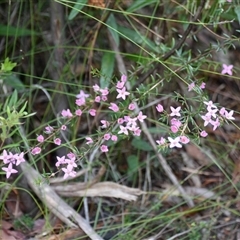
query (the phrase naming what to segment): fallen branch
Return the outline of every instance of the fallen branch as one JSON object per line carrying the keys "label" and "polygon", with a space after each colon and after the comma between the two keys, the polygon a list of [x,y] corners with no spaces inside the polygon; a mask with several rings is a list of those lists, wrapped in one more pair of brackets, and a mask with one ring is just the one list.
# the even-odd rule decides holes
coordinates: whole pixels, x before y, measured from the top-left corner
{"label": "fallen branch", "polygon": [[75,228],[79,227],[88,235],[90,239],[95,240],[103,240],[93,229],[87,222],[84,218],[71,207],[61,198],[56,193],[45,181],[45,179],[34,169],[26,162],[20,163],[20,165],[24,175],[27,179],[30,186],[35,193],[52,213],[54,214],[61,220],[71,228]]}
{"label": "fallen branch", "polygon": [[139,189],[127,187],[113,182],[100,182],[88,187],[86,185],[86,189],[83,190],[73,191],[71,187],[71,183],[65,186],[52,186],[52,187],[58,194],[62,196],[75,197],[109,197],[120,198],[129,201],[136,201],[138,196],[145,193]]}

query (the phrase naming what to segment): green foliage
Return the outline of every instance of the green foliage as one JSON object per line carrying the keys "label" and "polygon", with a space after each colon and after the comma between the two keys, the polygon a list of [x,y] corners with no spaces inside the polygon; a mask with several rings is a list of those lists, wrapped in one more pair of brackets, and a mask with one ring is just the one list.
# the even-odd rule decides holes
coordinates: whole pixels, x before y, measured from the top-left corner
{"label": "green foliage", "polygon": [[145,151],[152,151],[153,149],[150,144],[146,141],[142,139],[138,138],[134,138],[131,143],[132,145],[133,146],[137,149]]}
{"label": "green foliage", "polygon": [[138,45],[142,46],[148,50],[150,50],[156,53],[159,53],[159,50],[155,43],[145,36],[144,36],[139,32],[137,30],[133,30],[129,28],[128,28],[118,25],[118,30],[121,34],[121,36],[127,39],[132,41],[136,44],[140,44]]}
{"label": "green foliage", "polygon": [[111,79],[112,79],[113,69],[114,71],[115,54],[110,52],[108,52],[103,55],[101,63],[101,74],[100,83],[100,87],[104,89],[105,88],[109,87]]}
{"label": "green foliage", "polygon": [[15,229],[16,230],[20,231],[24,233],[28,233],[33,229],[34,223],[34,219],[33,219],[28,215],[22,215],[22,216],[14,220],[13,225]]}
{"label": "green foliage", "polygon": [[13,69],[16,65],[16,63],[11,62],[8,57],[7,57],[3,63],[1,63],[1,72],[9,72],[13,70]]}
{"label": "green foliage", "polygon": [[37,35],[38,33],[36,32],[25,28],[17,27],[2,25],[0,25],[0,36],[12,36],[17,37],[26,36]]}
{"label": "green foliage", "polygon": [[158,4],[159,2],[159,0],[137,0],[139,1],[134,1],[131,5],[127,10],[127,12],[134,12],[140,9],[141,9],[146,6],[153,4]]}
{"label": "green foliage", "polygon": [[117,45],[118,47],[119,45],[119,43],[120,39],[119,41],[118,26],[116,20],[114,16],[114,14],[110,14],[107,20],[108,29],[111,34]]}
{"label": "green foliage", "polygon": [[130,181],[134,181],[136,179],[137,175],[137,171],[139,168],[139,157],[135,155],[131,155],[127,157],[128,168],[127,175],[128,173],[128,177]]}
{"label": "green foliage", "polygon": [[68,20],[71,20],[69,21],[73,20],[82,9],[86,4],[87,2],[87,0],[77,0],[74,6],[75,7],[72,7],[71,11],[68,17]]}

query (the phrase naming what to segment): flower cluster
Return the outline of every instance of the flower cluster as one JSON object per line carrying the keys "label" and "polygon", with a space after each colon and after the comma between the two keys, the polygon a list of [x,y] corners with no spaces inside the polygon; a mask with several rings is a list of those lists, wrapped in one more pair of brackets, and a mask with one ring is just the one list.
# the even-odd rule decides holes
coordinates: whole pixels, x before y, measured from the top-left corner
{"label": "flower cluster", "polygon": [[[167,144],[167,140],[163,137],[156,141],[158,145],[163,146],[169,146],[169,148],[177,147],[178,148],[182,148],[182,144],[186,144],[189,143],[190,139],[186,136],[181,133],[181,134],[174,138],[170,137],[166,138],[168,139],[168,143]],[[175,108],[171,106],[170,105],[171,114],[170,112],[169,116],[172,117],[170,121],[170,128],[171,132],[175,134],[179,132],[180,128],[182,125],[181,121],[177,118],[175,117],[181,117],[181,112],[180,114],[181,108],[181,106]],[[156,107],[157,111],[159,112],[163,112],[164,110],[162,105],[160,104],[159,103]]]}
{"label": "flower cluster", "polygon": [[[118,118],[117,121],[119,129],[117,133],[119,135],[123,134],[124,135],[128,135],[131,133],[135,136],[140,136],[141,132],[140,128],[138,125],[138,121],[143,123],[144,119],[148,116],[146,116],[140,111],[137,116],[133,117],[126,115]],[[116,86],[116,90],[117,94],[116,99],[119,99],[126,100],[126,98],[130,93],[126,91],[125,82],[126,84],[127,79],[125,75],[122,75],[121,80],[117,82]],[[96,84],[92,87],[96,93],[105,94],[100,96],[99,95],[94,99],[99,98],[97,100],[102,100],[106,100],[101,98],[109,93],[108,88],[102,89]],[[103,135],[102,143],[103,143],[110,140],[116,142],[118,139],[117,135],[108,132]],[[109,107],[108,108],[115,113],[119,112],[120,110],[119,106],[115,103],[111,102]],[[109,121],[102,119],[101,121],[103,129],[107,129],[111,124]],[[108,152],[108,146],[104,144],[100,145],[100,150],[103,152]],[[128,106],[128,110],[133,111],[135,108],[135,104],[131,102]],[[93,139],[89,137],[86,137],[87,142],[85,143],[90,144],[94,143]],[[130,115],[134,115],[132,113],[132,111]]]}
{"label": "flower cluster", "polygon": [[13,168],[13,164],[14,165],[18,166],[20,163],[25,162],[24,155],[24,153],[22,152],[19,154],[14,154],[11,152],[8,153],[6,150],[4,150],[2,156],[0,156],[0,158],[3,162],[4,164],[8,164],[8,167],[2,167],[2,170],[6,172],[6,178],[8,178],[10,177],[12,173],[16,173],[18,172],[17,170]]}
{"label": "flower cluster", "polygon": [[71,152],[67,154],[67,159],[66,156],[58,157],[60,156],[55,157],[57,158],[57,161],[55,165],[58,169],[61,165],[61,168],[64,173],[64,174],[63,178],[65,179],[69,177],[75,177],[76,175],[76,171],[73,169],[77,167],[76,161],[76,157],[74,153]]}
{"label": "flower cluster", "polygon": [[225,108],[221,108],[220,111],[217,107],[212,101],[207,101],[209,102],[204,101],[204,104],[207,105],[207,112],[206,114],[201,116],[201,117],[204,121],[204,127],[205,127],[209,124],[211,124],[213,128],[213,132],[214,131],[220,126],[220,119],[219,114],[224,119],[230,120],[234,120],[235,119],[233,116],[233,111],[232,109],[229,113]]}

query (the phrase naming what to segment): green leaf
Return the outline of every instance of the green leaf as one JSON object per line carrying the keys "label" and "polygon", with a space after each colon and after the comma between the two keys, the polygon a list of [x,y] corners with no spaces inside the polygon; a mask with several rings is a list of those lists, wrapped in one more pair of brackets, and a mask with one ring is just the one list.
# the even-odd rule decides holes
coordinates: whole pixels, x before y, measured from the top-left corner
{"label": "green leaf", "polygon": [[12,71],[12,70],[16,65],[17,64],[10,61],[9,62],[9,58],[7,57],[4,62],[4,63],[1,64],[1,71],[6,72]]}
{"label": "green leaf", "polygon": [[12,87],[17,90],[24,90],[25,88],[25,87],[21,80],[16,76],[12,74],[13,75],[5,76],[7,77],[3,78],[4,84],[5,84]]}
{"label": "green leaf", "polygon": [[136,138],[135,137],[132,141],[131,145],[132,143],[132,147],[133,146],[137,149],[145,151],[152,151],[153,149],[149,143],[144,140]]}
{"label": "green leaf", "polygon": [[107,23],[110,27],[108,29],[111,34],[117,45],[118,47],[119,45],[119,35],[117,31],[113,31],[115,30],[113,29],[118,30],[118,26],[116,22],[115,18],[113,14],[110,14],[108,18]]}
{"label": "green leaf", "polygon": [[19,112],[20,114],[24,113],[25,109],[26,109],[27,105],[28,102],[26,101]]}
{"label": "green leaf", "polygon": [[139,168],[139,158],[135,155],[131,155],[127,157],[128,169],[128,174],[129,178],[133,179],[134,177],[134,173],[137,173],[137,169]]}
{"label": "green leaf", "polygon": [[86,5],[87,1],[88,0],[77,0],[76,4],[75,4],[70,13],[68,17],[68,20],[73,20],[83,7]]}
{"label": "green leaf", "polygon": [[101,88],[105,88],[109,86],[111,78],[112,78],[113,70],[114,70],[115,54],[113,53],[108,52],[104,54],[102,60],[101,71],[100,86]]}
{"label": "green leaf", "polygon": [[37,35],[37,32],[24,28],[9,26],[4,25],[0,25],[0,36],[11,36],[18,37],[22,36]]}
{"label": "green leaf", "polygon": [[240,25],[240,6],[238,6],[236,5],[234,9],[234,10],[237,15],[239,23]]}
{"label": "green leaf", "polygon": [[151,50],[155,52],[159,52],[159,51],[155,43],[139,33],[134,30],[132,30],[128,28],[123,27],[119,25],[118,26],[118,30],[121,34],[122,32],[122,37],[124,37],[128,39],[133,40],[131,41],[140,45],[144,45],[148,46]]}
{"label": "green leaf", "polygon": [[132,3],[131,5],[127,10],[127,12],[132,12],[137,11],[137,10],[142,8],[148,5],[156,3],[159,3],[159,0],[138,0],[134,2],[133,1],[133,5]]}
{"label": "green leaf", "polygon": [[11,96],[9,100],[8,106],[11,108],[14,107],[16,107],[18,99],[18,94],[17,90],[14,90],[14,91]]}

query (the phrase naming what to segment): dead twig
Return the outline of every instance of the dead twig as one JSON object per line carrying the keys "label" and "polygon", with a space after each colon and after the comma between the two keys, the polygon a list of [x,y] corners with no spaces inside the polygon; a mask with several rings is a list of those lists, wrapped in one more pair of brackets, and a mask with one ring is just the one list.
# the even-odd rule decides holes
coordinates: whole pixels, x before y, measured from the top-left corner
{"label": "dead twig", "polygon": [[30,186],[35,193],[52,213],[55,215],[68,226],[72,228],[76,228],[79,227],[88,235],[90,239],[95,240],[103,240],[103,238],[99,236],[87,222],[84,218],[71,207],[61,198],[59,196],[45,181],[45,179],[34,169],[26,162],[24,162],[20,165],[24,175],[27,179]]}
{"label": "dead twig", "polygon": [[71,191],[71,185],[65,186],[52,186],[52,187],[58,194],[62,196],[75,197],[110,197],[123,199],[129,201],[136,201],[138,196],[145,193],[139,189],[127,187],[113,182],[100,182],[88,187],[85,188],[87,189],[73,191],[72,189]]}

